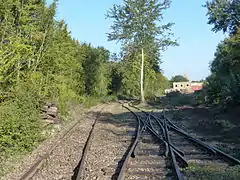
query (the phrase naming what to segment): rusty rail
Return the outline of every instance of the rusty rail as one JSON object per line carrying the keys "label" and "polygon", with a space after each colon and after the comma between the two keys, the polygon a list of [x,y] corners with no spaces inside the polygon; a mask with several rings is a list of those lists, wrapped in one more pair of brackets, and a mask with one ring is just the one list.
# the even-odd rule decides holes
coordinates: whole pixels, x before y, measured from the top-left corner
{"label": "rusty rail", "polygon": [[[151,113],[151,117],[152,117],[160,122],[160,124],[164,124],[163,122],[164,118],[167,122],[169,128],[182,135],[186,137],[191,141],[197,145],[205,149],[211,153],[219,156],[219,158],[221,158],[229,163],[229,165],[240,165],[240,160],[222,151],[215,147],[211,146],[204,142],[192,136],[186,132],[176,125],[169,119],[163,114],[162,113],[161,118],[157,117],[152,114]],[[146,114],[150,114],[148,112],[144,111],[137,107],[131,104],[128,106],[130,106]]]}
{"label": "rusty rail", "polygon": [[89,134],[83,150],[81,160],[80,159],[78,170],[77,175],[75,179],[76,180],[80,180],[84,179],[85,162],[88,152],[91,146],[92,141],[95,128],[96,125],[98,121],[100,116],[101,116],[101,111],[105,108],[103,107],[99,112],[98,110],[97,116],[98,117],[96,117]]}
{"label": "rusty rail", "polygon": [[[167,118],[163,112],[162,113],[160,117],[155,116],[151,111],[151,113],[144,111],[141,109],[129,103],[129,106],[138,110],[151,118],[153,118],[158,123],[159,127],[161,130],[161,134],[156,134],[157,131],[155,129],[152,124],[150,119],[150,125],[153,131],[153,135],[154,134],[165,143],[167,147],[166,150],[167,153],[169,158],[171,159],[172,165],[173,168],[177,179],[179,180],[183,180],[184,178],[180,171],[177,163],[176,156],[178,157],[178,162],[179,160],[182,164],[181,168],[182,167],[187,167],[188,165],[187,161],[184,158],[184,153],[171,143],[168,132],[170,130],[174,131],[179,134],[185,137],[194,144],[204,149],[208,152],[225,161],[230,165],[240,165],[240,160],[222,151],[217,148],[210,145],[192,136],[173,123],[170,119]],[[162,138],[158,136],[162,136],[164,138]]]}
{"label": "rusty rail", "polygon": [[134,115],[137,120],[138,123],[137,128],[137,133],[135,137],[134,141],[125,159],[122,166],[121,167],[117,180],[124,180],[125,175],[125,171],[126,171],[129,160],[132,155],[133,154],[139,140],[141,133],[141,125],[139,117],[132,111],[127,107],[122,104],[123,107],[127,109]]}
{"label": "rusty rail", "polygon": [[165,155],[172,159],[172,162],[175,173],[176,171],[176,176],[178,179],[179,180],[183,180],[183,177],[178,167],[175,155],[176,153],[178,157],[183,159],[182,161],[186,164],[187,164],[186,160],[182,157],[182,151],[180,150],[171,143],[169,138],[168,131],[166,128],[167,127],[160,126],[165,134],[163,134],[161,135],[168,138],[166,140],[159,135],[154,128],[151,122],[151,113],[148,113],[146,118],[147,120],[148,121],[143,121],[139,116],[130,109],[122,104],[123,106],[124,107],[130,111],[135,116],[138,121],[139,125],[138,126],[138,132],[135,139],[133,144],[121,168],[121,170],[118,177],[118,180],[123,180],[125,176],[125,170],[126,172],[128,162],[131,156],[135,149],[139,139],[140,135],[140,124],[142,123],[144,127],[146,127],[152,135],[154,135],[158,140],[162,141],[165,145]]}

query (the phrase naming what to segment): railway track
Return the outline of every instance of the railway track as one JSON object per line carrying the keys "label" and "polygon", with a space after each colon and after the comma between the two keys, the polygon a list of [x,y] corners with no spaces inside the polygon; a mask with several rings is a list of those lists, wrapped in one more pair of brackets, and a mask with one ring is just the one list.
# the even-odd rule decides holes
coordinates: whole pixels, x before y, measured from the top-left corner
{"label": "railway track", "polygon": [[[57,147],[61,145],[62,141],[67,138],[76,127],[79,123],[81,121],[77,121],[60,137],[58,142],[47,152],[44,155],[40,156],[34,164],[20,177],[20,180],[27,180],[32,179],[43,166],[45,162],[49,159],[50,156]],[[86,154],[90,146],[91,142],[91,140],[95,125],[97,122],[99,118],[101,112],[104,108],[105,106],[98,111],[91,129],[86,142],[83,150],[82,157],[79,164],[75,170],[76,170],[73,178],[71,179],[80,179],[80,174],[83,174],[84,172],[83,170]],[[95,107],[97,109],[101,106],[99,105]],[[87,115],[86,117],[88,117]]]}
{"label": "railway track", "polygon": [[[193,137],[177,126],[172,122],[162,113],[160,117],[151,112],[146,112],[130,104],[126,107],[123,103],[122,106],[129,110],[135,116],[138,123],[137,130],[134,141],[124,161],[123,161],[117,180],[130,179],[173,179],[182,180],[187,178],[181,169],[188,166],[192,162],[200,165],[203,164],[215,164],[219,166],[240,165],[240,161],[233,157],[212,146],[211,146],[200,140]],[[140,112],[135,113],[132,109],[136,109]]]}
{"label": "railway track", "polygon": [[79,163],[77,167],[76,168],[74,176],[73,175],[72,179],[77,180],[84,180],[85,178],[85,165],[88,152],[91,146],[92,141],[95,127],[101,115],[102,109],[103,111],[104,107],[99,111],[98,111],[97,115],[91,129],[86,142],[84,147],[82,155]]}
{"label": "railway track", "polygon": [[[158,116],[152,112],[146,112],[130,104],[126,107],[122,102],[122,106],[130,111],[136,117],[136,130],[135,135],[128,135],[132,136],[130,146],[118,166],[112,179],[122,180],[125,179],[172,179],[182,180],[187,178],[181,169],[188,166],[192,162],[199,164],[216,164],[220,166],[236,165],[240,165],[240,161],[214,147],[209,145],[202,141],[193,137],[177,126],[167,118],[163,113],[159,116]],[[95,127],[101,115],[101,111],[105,108],[103,107],[98,111],[89,133],[79,162],[73,173],[72,179],[77,180],[82,180],[86,179],[86,162],[88,154],[92,141]],[[37,162],[33,166],[20,180],[31,179],[46,159],[50,156],[52,150],[49,152]],[[64,135],[65,137],[74,127],[74,126]],[[139,112],[135,113],[133,109],[135,109]]]}

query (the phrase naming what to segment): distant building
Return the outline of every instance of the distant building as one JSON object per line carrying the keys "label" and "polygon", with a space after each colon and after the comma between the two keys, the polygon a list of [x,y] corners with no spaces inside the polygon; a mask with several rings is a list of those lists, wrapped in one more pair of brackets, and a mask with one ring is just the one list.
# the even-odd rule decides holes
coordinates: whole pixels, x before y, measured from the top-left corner
{"label": "distant building", "polygon": [[199,83],[196,82],[192,83],[191,84],[191,88],[193,92],[200,90],[203,88],[203,83]]}
{"label": "distant building", "polygon": [[201,90],[203,87],[203,83],[199,83],[193,82],[195,83],[187,82],[173,82],[173,88],[169,89],[166,89],[165,92],[166,94],[171,92],[175,92],[178,91],[184,93],[192,93],[196,91]]}
{"label": "distant building", "polygon": [[190,82],[173,82],[173,89],[179,91],[186,89],[188,89],[190,86]]}

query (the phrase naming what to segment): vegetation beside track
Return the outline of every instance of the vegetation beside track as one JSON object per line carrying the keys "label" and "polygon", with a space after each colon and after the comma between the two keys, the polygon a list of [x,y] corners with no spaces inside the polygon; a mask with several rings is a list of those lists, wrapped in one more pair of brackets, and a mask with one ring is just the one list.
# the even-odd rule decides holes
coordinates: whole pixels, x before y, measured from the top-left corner
{"label": "vegetation beside track", "polygon": [[230,167],[225,168],[217,166],[217,167],[213,165],[201,165],[192,163],[191,165],[184,170],[184,172],[189,178],[189,180],[229,180],[236,180],[240,179],[240,166]]}

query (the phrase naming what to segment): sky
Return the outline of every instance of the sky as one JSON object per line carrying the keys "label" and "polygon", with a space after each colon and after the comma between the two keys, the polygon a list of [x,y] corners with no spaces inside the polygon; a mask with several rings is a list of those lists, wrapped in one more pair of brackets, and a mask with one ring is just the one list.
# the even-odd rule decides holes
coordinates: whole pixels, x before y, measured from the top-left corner
{"label": "sky", "polygon": [[[170,78],[175,75],[186,75],[191,80],[198,80],[206,78],[210,73],[209,68],[209,64],[213,59],[217,44],[226,37],[221,32],[215,33],[211,31],[212,26],[207,24],[206,9],[202,7],[206,0],[186,0],[182,1],[178,0],[173,0],[170,8],[164,12],[164,23],[172,22],[176,24],[171,28],[175,39],[178,39],[179,47],[169,47],[166,51],[162,53],[162,60],[163,62],[160,66],[167,78]],[[109,42],[107,39],[106,33],[110,32],[111,20],[105,18],[106,13],[113,5],[122,3],[122,0],[59,0],[59,3],[56,18],[59,19],[63,19],[67,22],[69,30],[71,31],[73,37],[82,42],[86,42],[90,43],[94,46],[103,46],[112,52],[118,53],[120,49],[120,44],[116,44],[116,42]],[[48,4],[52,0],[47,0]]]}

